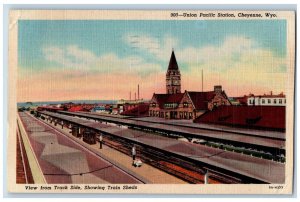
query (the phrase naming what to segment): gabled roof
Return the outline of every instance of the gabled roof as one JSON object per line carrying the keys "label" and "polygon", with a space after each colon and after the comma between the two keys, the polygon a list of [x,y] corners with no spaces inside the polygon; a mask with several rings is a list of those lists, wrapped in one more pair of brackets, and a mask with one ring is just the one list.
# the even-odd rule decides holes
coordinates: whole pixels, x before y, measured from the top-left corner
{"label": "gabled roof", "polygon": [[168,70],[178,70],[178,66],[176,58],[174,52],[174,50],[172,50],[171,58],[170,59],[169,63]]}
{"label": "gabled roof", "polygon": [[285,107],[277,106],[221,106],[212,111],[208,111],[193,121],[197,123],[216,124],[241,127],[247,128],[275,130],[284,131],[285,129]]}
{"label": "gabled roof", "polygon": [[[158,104],[161,109],[164,108],[164,104],[169,103],[180,103],[184,95],[186,93],[190,98],[196,110],[208,110],[208,102],[210,102],[216,95],[217,94],[213,91],[203,92],[199,92],[185,91],[185,93],[179,93],[173,94],[154,94],[153,97],[154,98],[156,99]],[[225,97],[223,98],[227,98],[227,96],[224,91],[223,91],[221,95]]]}
{"label": "gabled roof", "polygon": [[202,92],[197,92],[187,91],[188,94],[191,99],[196,110],[207,110],[208,105],[207,104],[208,102],[212,100],[215,96],[216,95],[214,91]]}
{"label": "gabled roof", "polygon": [[157,101],[158,104],[160,108],[164,108],[164,104],[169,103],[180,103],[180,102],[182,99],[184,95],[184,93],[178,93],[174,94],[154,94],[153,96]]}

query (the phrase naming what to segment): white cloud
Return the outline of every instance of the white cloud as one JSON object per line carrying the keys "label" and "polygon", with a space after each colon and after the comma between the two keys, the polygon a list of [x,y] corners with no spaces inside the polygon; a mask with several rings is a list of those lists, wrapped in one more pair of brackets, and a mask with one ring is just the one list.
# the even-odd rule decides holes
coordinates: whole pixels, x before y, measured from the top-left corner
{"label": "white cloud", "polygon": [[252,92],[256,93],[267,92],[272,90],[277,92],[286,91],[286,73],[284,70],[287,66],[287,58],[277,56],[270,50],[259,46],[255,41],[245,37],[227,37],[222,44],[212,46],[207,46],[199,48],[187,48],[176,52],[176,54],[178,61],[187,63],[188,69],[185,73],[185,76],[189,78],[189,88],[194,88],[196,81],[200,84],[201,78],[201,70],[204,70],[207,85],[206,86],[206,90],[211,90],[215,84],[221,84],[231,91],[234,95],[238,95]]}
{"label": "white cloud", "polygon": [[[137,82],[149,83],[149,92],[158,82],[163,91],[164,85],[164,81],[161,76],[165,73],[172,49],[174,46],[176,56],[180,67],[181,67],[183,90],[201,90],[201,70],[203,69],[205,77],[204,86],[204,90],[212,90],[214,85],[221,84],[226,91],[232,96],[246,94],[250,92],[257,93],[264,93],[272,90],[274,92],[286,91],[286,74],[284,70],[287,66],[287,58],[276,56],[271,50],[261,47],[255,40],[241,36],[232,36],[227,38],[220,44],[201,47],[188,47],[181,49],[177,47],[178,43],[177,39],[169,36],[165,36],[161,39],[148,36],[128,35],[124,37],[125,42],[133,48],[153,56],[159,60],[163,61],[167,65],[162,67],[154,62],[151,63],[147,62],[138,54],[125,57],[120,57],[113,53],[98,56],[88,50],[82,49],[75,45],[63,48],[59,47],[48,47],[43,50],[46,60],[57,63],[58,67],[75,70],[71,76],[80,77],[90,75],[96,76],[97,75],[116,75],[126,78],[138,76],[142,80]],[[160,75],[159,80],[155,79],[155,75]],[[182,66],[188,67],[186,70]],[[155,89],[160,88],[156,85]],[[72,71],[65,71],[69,73]]]}
{"label": "white cloud", "polygon": [[51,47],[47,47],[43,49],[43,53],[46,60],[56,63],[56,67],[64,68],[71,69],[92,74],[97,73],[124,73],[137,74],[141,76],[145,76],[160,71],[160,66],[157,64],[148,63],[144,61],[141,57],[134,56],[130,56],[122,58],[113,53],[109,53],[104,55],[98,56],[92,52],[86,49],[82,49],[75,45],[71,45],[63,48],[55,46]]}
{"label": "white cloud", "polygon": [[75,68],[73,69],[80,68],[84,68],[91,64],[95,61],[97,57],[91,52],[86,50],[79,49],[78,46],[73,45],[65,48],[58,47],[56,46],[46,47],[42,49],[45,59],[49,61],[54,62],[61,66],[63,68]]}
{"label": "white cloud", "polygon": [[165,36],[161,41],[157,38],[149,36],[141,36],[132,34],[126,36],[124,39],[127,44],[139,50],[152,55],[162,61],[168,62],[172,48],[175,48],[176,57],[180,67],[184,66],[188,69],[181,68],[183,85],[188,89],[199,90],[201,78],[201,70],[204,69],[206,81],[206,90],[211,90],[215,84],[222,84],[235,94],[250,92],[267,91],[271,90],[276,91],[285,91],[286,81],[286,74],[284,70],[287,68],[287,57],[276,56],[271,50],[262,47],[253,39],[243,36],[230,36],[224,39],[222,43],[214,45],[209,45],[202,47],[186,47],[182,49],[178,48],[178,41],[175,37]]}
{"label": "white cloud", "polygon": [[244,54],[252,54],[252,51],[256,51],[258,45],[253,41],[245,37],[227,37],[222,44],[212,45],[201,47],[188,47],[181,50],[177,50],[176,53],[178,60],[184,63],[198,65],[209,63],[213,67],[211,68],[216,68],[217,71],[225,69],[231,66],[232,63],[236,63],[240,60],[240,56]]}
{"label": "white cloud", "polygon": [[67,47],[67,54],[77,60],[78,62],[83,61],[87,62],[88,61],[92,62],[96,60],[97,60],[97,56],[95,54],[88,50],[81,49],[77,46],[76,45],[72,45]]}
{"label": "white cloud", "polygon": [[154,55],[155,57],[164,61],[168,61],[169,60],[172,48],[174,48],[178,63],[185,64],[190,68],[200,67],[203,66],[207,67],[209,71],[213,71],[217,72],[222,71],[227,71],[235,67],[242,68],[251,65],[256,68],[258,67],[267,71],[276,71],[280,69],[279,67],[286,66],[285,62],[286,58],[281,58],[274,55],[271,50],[260,47],[255,40],[242,36],[232,36],[225,38],[222,44],[203,46],[205,47],[188,47],[181,49],[177,48],[178,42],[176,38],[169,36],[165,36],[162,41],[154,37],[130,34],[125,36],[124,39],[127,44],[134,48],[145,51],[146,53]]}
{"label": "white cloud", "polygon": [[160,60],[165,61],[170,57],[170,55],[172,48],[176,48],[178,44],[178,40],[176,38],[169,36],[165,36],[161,39],[158,37],[153,37],[145,35],[139,35],[129,34],[124,37],[124,42],[128,44],[132,49],[136,49],[140,51],[143,51],[154,56],[156,58]]}

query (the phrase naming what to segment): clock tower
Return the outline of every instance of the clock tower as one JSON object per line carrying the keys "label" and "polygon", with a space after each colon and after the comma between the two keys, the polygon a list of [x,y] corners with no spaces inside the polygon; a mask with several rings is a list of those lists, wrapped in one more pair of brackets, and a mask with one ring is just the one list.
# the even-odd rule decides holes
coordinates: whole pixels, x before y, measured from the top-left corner
{"label": "clock tower", "polygon": [[172,94],[181,93],[181,76],[176,59],[174,52],[174,50],[172,50],[172,52],[168,68],[166,75],[166,88],[167,94]]}

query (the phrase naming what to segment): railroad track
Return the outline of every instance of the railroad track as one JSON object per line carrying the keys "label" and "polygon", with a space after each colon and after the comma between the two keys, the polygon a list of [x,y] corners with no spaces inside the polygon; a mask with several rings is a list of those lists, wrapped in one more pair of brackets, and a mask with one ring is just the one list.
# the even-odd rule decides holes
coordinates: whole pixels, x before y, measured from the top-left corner
{"label": "railroad track", "polygon": [[18,128],[16,132],[16,174],[16,183],[19,184],[33,184],[34,182],[33,178],[29,165],[28,159],[26,154],[24,145],[20,133],[20,129]]}
{"label": "railroad track", "polygon": [[[231,149],[230,146],[231,145],[246,154],[252,155],[272,160],[271,159],[283,162],[285,161],[276,156],[285,156],[285,138],[281,137],[267,135],[267,136],[262,135],[238,132],[229,131],[225,130],[219,130],[208,128],[204,128],[192,127],[180,125],[174,125],[175,128],[171,127],[168,128],[160,127],[166,124],[163,124],[149,121],[111,117],[103,117],[103,116],[86,113],[59,111],[57,113],[69,116],[99,120],[100,122],[109,123],[107,122],[126,126],[129,128],[136,130],[146,131],[168,137],[183,137],[190,141],[194,138],[203,140],[210,144],[215,142],[219,144],[223,147],[227,149]],[[249,152],[249,149],[254,150]],[[171,125],[170,123],[165,125]],[[255,152],[257,151],[263,151],[261,152]]]}
{"label": "railroad track", "polygon": [[[141,153],[146,163],[150,155],[151,162],[148,163],[167,171],[173,169],[165,168],[171,165],[162,162],[167,162],[174,164],[180,167],[188,168],[188,169],[202,174],[204,170],[209,172],[212,179],[216,179],[222,183],[262,183],[276,181],[280,181],[283,179],[276,178],[272,175],[266,177],[257,171],[250,173],[238,164],[243,171],[238,173],[235,166],[233,170],[226,168],[218,166],[220,165],[213,164],[208,160],[199,160],[197,158],[192,158],[189,156],[183,155],[175,150],[164,150],[152,143],[144,143],[143,140],[133,140],[129,134],[129,133],[137,139],[136,132],[132,129],[125,129],[126,133],[124,137],[120,134],[112,132],[103,124],[100,123],[95,125],[89,123],[81,122],[79,118],[72,118],[68,119],[69,116],[52,113],[42,112],[41,114],[54,117],[54,119],[61,119],[73,124],[77,124],[84,128],[90,129],[102,133],[107,137],[111,137],[111,142],[117,142],[121,144],[117,145],[114,144],[110,146],[121,151],[121,150],[128,155],[130,155],[133,144],[136,144],[136,146],[143,147],[143,150],[150,149],[155,150],[148,153],[150,154]],[[210,156],[201,157],[198,151],[199,158],[209,158],[222,153],[226,152],[225,156],[229,158],[237,158],[238,161],[241,157],[241,162],[246,165],[249,157],[250,163],[260,166],[260,163],[265,163],[272,164],[276,170],[281,171],[285,168],[280,165],[271,161],[263,160],[259,159],[258,163],[253,159],[247,155],[237,155],[230,152],[222,151],[220,148],[217,153]],[[176,172],[182,172],[182,170],[174,166]],[[161,162],[159,165],[154,165],[154,162]],[[233,166],[229,163],[223,162],[226,165]],[[193,180],[187,179],[191,183],[195,183]],[[196,177],[198,182],[201,183],[201,178],[200,180]],[[171,155],[174,159],[169,159]],[[188,167],[189,163],[193,166]],[[212,158],[213,162],[216,158]],[[159,151],[161,153],[155,153]],[[184,178],[188,178],[185,175]],[[203,168],[203,170],[198,169]]]}
{"label": "railroad track", "polygon": [[113,162],[109,161],[109,160],[104,158],[98,154],[88,147],[85,146],[72,139],[72,138],[66,135],[60,131],[55,127],[36,118],[31,116],[32,115],[26,114],[35,120],[32,120],[36,123],[41,124],[47,127],[51,128],[50,131],[55,131],[60,134],[67,138],[75,144],[79,146],[85,150],[86,151],[100,159],[105,162],[109,164],[109,166],[114,167],[122,172],[127,175],[134,179],[142,184],[144,184],[146,183],[145,180],[140,178],[124,169],[118,165],[117,165]]}
{"label": "railroad track", "polygon": [[[86,112],[74,112],[62,111],[58,111],[57,113],[74,116],[83,117],[91,119],[103,119],[103,121],[113,122],[117,123],[126,124],[126,120],[131,121],[133,121],[137,123],[144,123],[161,124],[163,123],[155,121],[147,120],[140,120],[131,117],[127,118],[111,116],[103,116],[102,114],[98,114]],[[231,129],[226,129],[208,128],[197,126],[187,125],[175,123],[165,123],[164,121],[163,125],[178,126],[176,127],[185,128],[190,128],[202,130],[207,131],[212,131],[225,133],[234,134],[252,137],[261,137],[267,139],[285,140],[285,137],[269,136],[262,135],[260,134],[256,134],[249,132],[235,131]],[[269,131],[272,133],[279,133],[276,131]],[[110,118],[112,119],[110,121],[109,117]],[[278,132],[281,133],[283,132]]]}
{"label": "railroad track", "polygon": [[[200,168],[196,165],[184,161],[175,157],[167,156],[162,153],[149,148],[143,148],[140,146],[136,146],[137,155],[142,161],[168,173],[177,177],[189,183],[196,184],[204,184],[204,178],[205,170]],[[104,144],[123,153],[127,155],[131,155],[132,144],[129,143],[123,140],[118,140],[114,138],[106,136],[104,139]],[[241,183],[240,179],[229,176],[210,170],[209,183],[214,184],[226,184]]]}

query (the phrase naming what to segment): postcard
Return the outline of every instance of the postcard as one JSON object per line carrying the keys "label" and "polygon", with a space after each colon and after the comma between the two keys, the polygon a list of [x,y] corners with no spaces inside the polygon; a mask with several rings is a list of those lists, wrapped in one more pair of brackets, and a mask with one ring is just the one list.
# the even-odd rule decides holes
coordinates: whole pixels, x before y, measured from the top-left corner
{"label": "postcard", "polygon": [[7,165],[8,190],[13,193],[65,193],[176,194],[291,194],[293,189],[294,113],[295,45],[295,12],[287,11],[137,10],[11,10],[9,24],[8,110]]}

